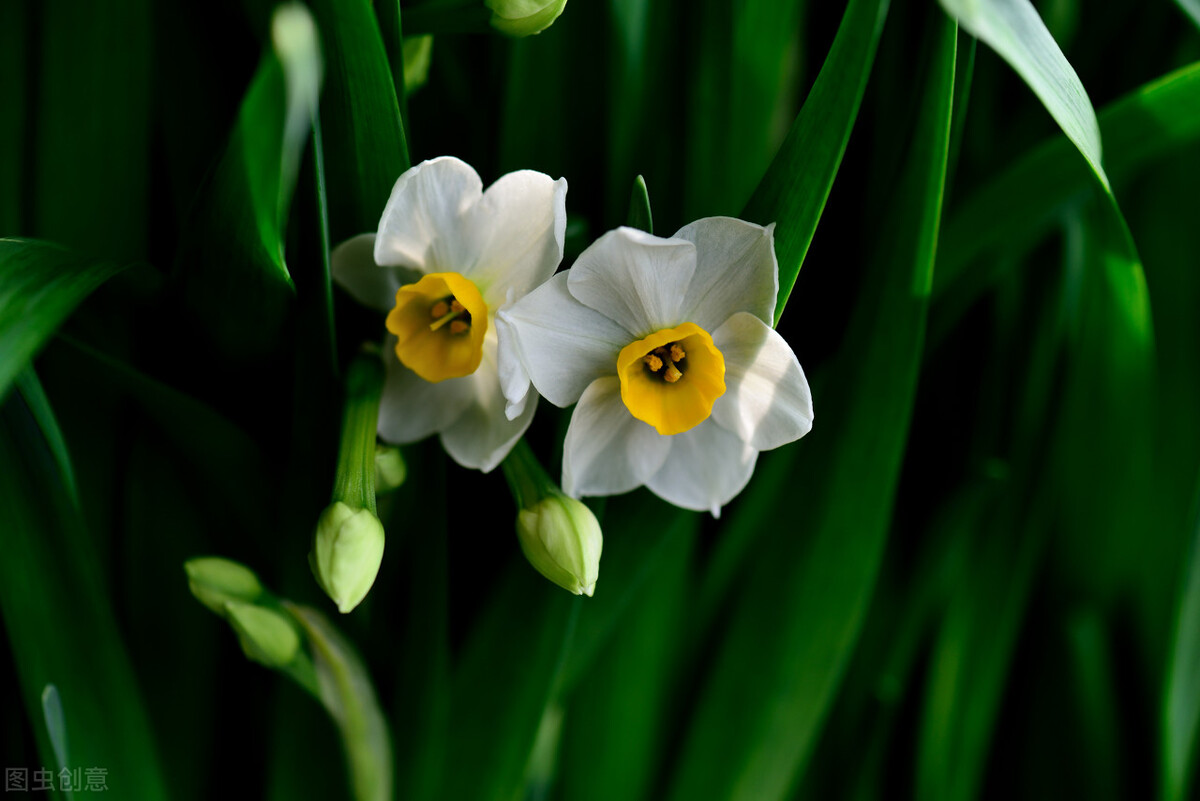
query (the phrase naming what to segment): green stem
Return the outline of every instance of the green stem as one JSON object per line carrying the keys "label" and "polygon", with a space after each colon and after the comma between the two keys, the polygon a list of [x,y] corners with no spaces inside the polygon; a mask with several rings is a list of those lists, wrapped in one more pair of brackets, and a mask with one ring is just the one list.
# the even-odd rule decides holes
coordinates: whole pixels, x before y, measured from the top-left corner
{"label": "green stem", "polygon": [[506,479],[518,509],[533,508],[543,497],[562,493],[537,459],[523,437],[516,444],[501,465]]}
{"label": "green stem", "polygon": [[375,480],[375,459],[377,420],[384,374],[382,365],[377,354],[363,353],[356,357],[348,369],[346,377],[346,395],[340,446],[332,501],[341,501],[354,508],[364,508],[376,515]]}
{"label": "green stem", "polygon": [[305,630],[312,652],[320,699],[338,728],[346,756],[354,801],[391,801],[394,781],[394,770],[391,745],[386,723],[368,674],[359,656],[347,640],[317,610],[288,603],[286,607]]}

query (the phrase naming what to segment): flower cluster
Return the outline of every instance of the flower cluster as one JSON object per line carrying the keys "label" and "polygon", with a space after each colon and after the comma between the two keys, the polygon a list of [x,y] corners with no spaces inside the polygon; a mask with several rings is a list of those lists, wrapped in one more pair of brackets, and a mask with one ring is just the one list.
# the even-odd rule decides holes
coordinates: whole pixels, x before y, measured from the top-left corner
{"label": "flower cluster", "polygon": [[490,471],[502,461],[531,423],[539,394],[560,408],[575,405],[564,444],[562,488],[571,497],[619,494],[643,485],[673,505],[717,514],[750,480],[758,453],[794,441],[808,432],[814,419],[809,385],[794,353],[772,327],[779,279],[771,226],[763,227],[725,216],[697,220],[664,239],[629,227],[610,231],[585,250],[570,269],[555,274],[564,251],[566,182],[533,171],[510,172],[484,191],[478,174],[464,162],[446,156],[419,164],[398,178],[376,232],[344,242],[333,254],[333,278],[361,303],[386,312],[386,376],[378,421],[379,438],[392,443],[410,443],[437,432],[449,455],[466,467]]}

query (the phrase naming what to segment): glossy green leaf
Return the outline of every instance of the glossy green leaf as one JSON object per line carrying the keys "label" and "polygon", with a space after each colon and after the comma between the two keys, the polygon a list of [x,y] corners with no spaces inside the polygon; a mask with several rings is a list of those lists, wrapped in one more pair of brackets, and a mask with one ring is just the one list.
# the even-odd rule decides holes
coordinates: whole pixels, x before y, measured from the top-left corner
{"label": "glossy green leaf", "polygon": [[287,219],[304,149],[316,109],[322,68],[319,44],[312,18],[301,5],[282,5],[271,19],[271,46],[264,55],[243,100],[226,150],[195,206],[183,235],[176,268],[188,314],[230,356],[255,356],[273,345],[295,291],[284,256]]}
{"label": "glossy green leaf", "polygon": [[[331,240],[336,243],[361,233],[375,231],[394,182],[410,166],[407,144],[389,58],[370,0],[314,0],[312,6],[327,54],[328,72],[321,102],[321,125],[324,143]],[[389,30],[389,38],[399,32]]]}
{"label": "glossy green leaf", "polygon": [[797,277],[818,224],[852,130],[869,75],[888,6],[888,0],[851,0],[828,56],[789,133],[740,216],[763,225],[776,222],[775,245],[779,266],[779,297],[775,315],[778,322]]}
{"label": "glossy green leaf", "polygon": [[956,18],[965,30],[990,46],[1018,73],[1039,98],[1058,124],[1083,155],[1104,187],[1108,190],[1108,179],[1103,169],[1100,131],[1092,105],[1082,84],[1043,22],[1030,0],[940,0],[947,13]]}
{"label": "glossy green leaf", "polygon": [[1177,5],[1182,9],[1197,26],[1200,26],[1200,0],[1176,0]]}
{"label": "glossy green leaf", "polygon": [[933,18],[935,32],[928,71],[920,85],[920,111],[904,174],[879,237],[867,284],[877,288],[859,301],[836,384],[814,399],[820,421],[796,451],[804,467],[794,480],[795,489],[777,500],[776,515],[791,522],[769,531],[760,548],[771,557],[754,564],[688,731],[669,799],[713,797],[759,801],[788,798],[809,756],[834,697],[865,616],[885,544],[914,399],[942,200],[954,84],[956,27],[944,18]]}
{"label": "glossy green leaf", "polygon": [[[1065,206],[1091,187],[1093,179],[1085,165],[1072,157],[1073,144],[1060,135],[1040,145],[962,202],[948,221],[941,242],[940,259],[934,287],[935,331],[946,331],[996,275],[979,275],[977,261],[985,254],[1009,253],[1043,235]],[[1117,181],[1137,173],[1141,168],[1200,139],[1200,63],[1186,67],[1146,85],[1104,108],[1098,118],[1107,146],[1108,173]]]}
{"label": "glossy green leaf", "polygon": [[101,284],[122,270],[123,266],[86,257],[47,243],[15,239],[0,239],[0,399],[4,398],[14,379],[34,358],[49,338],[85,297]]}
{"label": "glossy green leaf", "polygon": [[0,506],[4,511],[4,525],[0,532],[5,558],[0,561],[0,607],[20,682],[20,692],[37,737],[43,765],[55,765],[55,752],[44,722],[43,692],[49,683],[56,687],[61,703],[63,728],[70,736],[70,757],[76,767],[106,767],[111,787],[130,797],[150,800],[168,797],[136,678],[125,650],[109,598],[103,592],[95,558],[80,515],[63,486],[60,469],[46,442],[60,438],[52,417],[34,418],[20,393],[7,399],[0,413]]}

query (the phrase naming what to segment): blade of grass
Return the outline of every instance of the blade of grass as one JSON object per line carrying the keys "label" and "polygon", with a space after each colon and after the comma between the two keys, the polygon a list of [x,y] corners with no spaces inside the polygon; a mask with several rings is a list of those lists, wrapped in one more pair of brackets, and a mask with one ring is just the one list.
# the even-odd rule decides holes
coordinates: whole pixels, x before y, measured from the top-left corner
{"label": "blade of grass", "polygon": [[50,244],[28,240],[0,239],[0,401],[4,398],[17,375],[28,366],[50,337],[81,301],[97,287],[123,269],[122,265],[87,258]]}
{"label": "blade of grass", "polygon": [[124,796],[142,799],[164,799],[168,796],[136,679],[121,639],[109,600],[102,591],[91,546],[77,508],[70,501],[48,441],[60,439],[52,416],[35,418],[20,393],[12,395],[0,411],[0,505],[6,511],[2,536],[5,558],[0,561],[0,609],[10,641],[26,707],[36,733],[43,764],[55,764],[55,753],[43,721],[42,695],[48,683],[57,686],[66,730],[70,733],[73,765],[107,767],[109,786]]}
{"label": "blade of grass", "polygon": [[851,327],[853,339],[839,364],[840,383],[815,404],[830,410],[798,450],[803,461],[814,466],[802,500],[794,492],[779,500],[779,519],[790,519],[789,525],[774,528],[763,548],[772,555],[756,566],[741,599],[687,735],[668,798],[714,797],[763,801],[788,797],[805,765],[834,696],[865,616],[884,546],[914,398],[942,199],[954,85],[956,27],[934,16],[933,48],[921,94],[920,113],[904,175],[866,284],[877,288],[860,302]]}
{"label": "blade of grass", "polygon": [[852,130],[874,58],[888,7],[888,0],[851,0],[825,62],[786,138],[741,214],[744,219],[762,224],[776,222],[775,245],[779,268],[779,294],[774,321],[778,323],[817,227]]}

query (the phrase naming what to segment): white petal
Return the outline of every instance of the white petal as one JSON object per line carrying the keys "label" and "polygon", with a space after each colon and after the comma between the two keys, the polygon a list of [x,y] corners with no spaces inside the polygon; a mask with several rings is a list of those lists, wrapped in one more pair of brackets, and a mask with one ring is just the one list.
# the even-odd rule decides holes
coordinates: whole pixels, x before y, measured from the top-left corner
{"label": "white petal", "polygon": [[499,341],[498,356],[498,376],[503,394],[506,400],[506,415],[510,420],[516,418],[524,408],[530,394],[531,383],[529,375],[521,356],[516,332],[501,312],[493,319]]}
{"label": "white petal", "polygon": [[598,379],[587,387],[573,413],[564,442],[563,473],[563,491],[575,498],[584,495],[609,495],[628,491],[645,483],[661,466],[669,449],[669,438],[658,434],[652,427],[632,416],[621,399],[619,378],[613,376]]}
{"label": "white petal", "polygon": [[[615,374],[617,357],[621,349],[638,338],[599,312],[580,303],[568,292],[569,273],[559,273],[497,316],[497,324],[502,336],[501,370],[506,396],[513,400],[526,390],[530,379],[540,394],[559,407],[565,407],[577,402],[590,383],[600,376]],[[506,361],[505,342],[511,342],[510,353],[521,362],[517,366]]]}
{"label": "white petal", "polygon": [[582,303],[600,312],[640,338],[654,332],[686,321],[679,317],[683,297],[692,279],[696,262],[695,245],[684,240],[659,238],[635,229],[623,227],[605,234],[583,252],[569,271],[568,287],[571,294]]}
{"label": "white petal", "polygon": [[568,184],[565,179],[554,180],[540,172],[523,170],[504,175],[485,191],[481,199],[468,210],[463,224],[464,249],[473,258],[471,263],[462,265],[461,272],[477,284],[490,308],[501,308],[510,298],[518,300],[553,275],[562,259],[566,224],[565,198]]}
{"label": "white petal", "polygon": [[721,507],[726,504],[745,487],[753,473],[758,451],[710,419],[686,432],[672,436],[670,451],[661,468],[646,482],[649,489],[662,498],[679,507],[699,511],[710,511],[714,517],[719,517]]}
{"label": "white petal", "polygon": [[743,311],[753,314],[765,322],[773,323],[778,287],[778,265],[774,249],[773,236],[774,224],[765,227],[728,217],[713,217],[698,220],[680,229],[674,237],[693,242],[696,246],[697,262],[696,270],[682,305],[682,317],[709,331],[723,322],[733,313]]}
{"label": "white petal", "polygon": [[401,286],[417,281],[420,276],[408,269],[399,267],[380,267],[374,260],[375,234],[364,234],[352,238],[336,247],[331,256],[331,270],[333,279],[361,304],[383,311],[389,311],[394,307],[396,292]]}
{"label": "white petal", "polygon": [[458,419],[441,433],[442,444],[452,458],[465,467],[489,472],[501,462],[529,426],[536,409],[536,397],[528,400],[517,419],[509,420],[505,413],[505,399],[500,387],[497,359],[497,337],[490,332],[485,339],[483,360],[474,374],[458,380],[471,381],[473,385],[471,401]]}
{"label": "white petal", "polygon": [[377,429],[380,437],[388,442],[400,444],[417,441],[448,427],[460,417],[471,403],[474,393],[474,384],[470,376],[433,383],[426,381],[401,364],[395,354],[396,337],[390,334],[383,343],[386,374],[380,406]]}
{"label": "white petal", "polygon": [[724,357],[726,369],[726,393],[714,403],[713,419],[758,450],[769,450],[800,438],[812,428],[813,404],[810,388],[797,358],[786,342],[775,330],[752,314],[743,312],[734,315],[713,333],[714,343]]}
{"label": "white petal", "polygon": [[468,211],[482,196],[482,181],[472,167],[453,157],[441,157],[416,165],[401,175],[394,186],[381,218],[374,252],[376,264],[407,267],[425,272],[460,271],[475,259],[464,256],[463,220]]}

